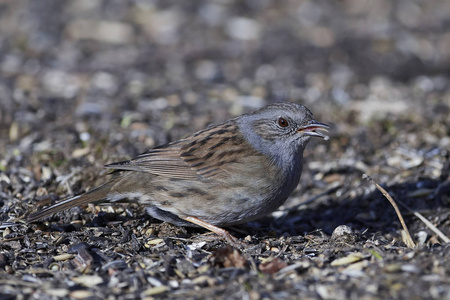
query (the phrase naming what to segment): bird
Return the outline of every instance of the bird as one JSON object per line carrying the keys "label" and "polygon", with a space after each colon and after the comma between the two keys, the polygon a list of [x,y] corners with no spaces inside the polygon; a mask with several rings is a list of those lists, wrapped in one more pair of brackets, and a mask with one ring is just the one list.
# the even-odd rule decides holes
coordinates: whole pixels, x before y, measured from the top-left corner
{"label": "bird", "polygon": [[151,149],[129,160],[105,165],[105,167],[112,170],[111,177],[106,183],[87,192],[67,199],[29,215],[25,221],[32,223],[64,210],[89,203],[114,203],[120,201],[136,202],[144,206],[147,214],[154,218],[180,226],[202,227],[215,233],[233,245],[241,245],[241,241],[222,228],[255,220],[272,212],[282,205],[299,183],[302,171],[304,149],[312,136],[328,140],[329,136],[325,134],[331,127],[315,120],[312,112],[303,105],[292,102],[276,102],[252,112],[244,114],[219,124],[210,126],[184,138]]}

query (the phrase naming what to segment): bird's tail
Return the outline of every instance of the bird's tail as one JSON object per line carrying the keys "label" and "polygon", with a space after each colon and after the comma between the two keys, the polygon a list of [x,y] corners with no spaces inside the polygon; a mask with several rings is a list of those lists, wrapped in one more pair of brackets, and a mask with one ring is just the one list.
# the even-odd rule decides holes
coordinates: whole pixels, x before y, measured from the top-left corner
{"label": "bird's tail", "polygon": [[113,185],[113,181],[110,181],[101,186],[94,189],[84,194],[72,197],[67,199],[34,213],[29,215],[26,220],[29,223],[38,221],[46,217],[61,211],[68,209],[85,204],[103,201],[107,199],[107,196],[111,189]]}

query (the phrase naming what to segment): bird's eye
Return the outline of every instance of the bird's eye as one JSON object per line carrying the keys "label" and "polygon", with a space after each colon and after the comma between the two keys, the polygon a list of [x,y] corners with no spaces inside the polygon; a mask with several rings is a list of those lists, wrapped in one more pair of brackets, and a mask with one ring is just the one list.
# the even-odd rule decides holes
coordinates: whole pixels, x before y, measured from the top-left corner
{"label": "bird's eye", "polygon": [[282,127],[287,127],[289,124],[287,120],[281,117],[278,119],[278,125]]}

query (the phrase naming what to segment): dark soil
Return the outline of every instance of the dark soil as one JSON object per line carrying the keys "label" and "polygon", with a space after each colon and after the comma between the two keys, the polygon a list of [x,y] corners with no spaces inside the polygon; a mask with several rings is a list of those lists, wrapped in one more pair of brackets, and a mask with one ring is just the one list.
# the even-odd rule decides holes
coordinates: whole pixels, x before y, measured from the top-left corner
{"label": "dark soil", "polygon": [[[223,299],[450,299],[450,246],[411,212],[419,212],[448,237],[450,233],[450,1],[80,1],[15,1],[0,1],[0,223],[0,299],[134,299],[138,298]],[[251,246],[241,252],[205,230],[178,227],[150,218],[139,205],[85,206],[59,213],[44,222],[26,225],[21,218],[39,208],[90,189],[106,181],[109,173],[101,166],[132,157],[152,147],[174,140],[203,128],[278,100],[304,103],[321,122],[332,124],[331,139],[311,141],[305,154],[305,166],[299,187],[278,211],[260,220],[229,230]],[[399,205],[417,247],[408,249],[395,211],[373,184],[361,178],[366,173],[385,188],[394,199],[412,209]]]}

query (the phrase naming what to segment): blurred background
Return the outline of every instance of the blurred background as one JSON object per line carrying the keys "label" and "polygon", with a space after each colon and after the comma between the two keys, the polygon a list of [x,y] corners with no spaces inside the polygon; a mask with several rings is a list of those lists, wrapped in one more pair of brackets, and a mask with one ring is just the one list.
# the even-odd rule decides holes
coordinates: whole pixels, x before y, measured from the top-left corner
{"label": "blurred background", "polygon": [[[355,0],[333,1],[235,1],[227,0],[205,1],[116,1],[89,0],[73,1],[12,1],[2,0],[0,4],[0,89],[2,136],[8,133],[8,125],[17,122],[21,136],[29,127],[66,118],[74,121],[84,118],[123,120],[127,124],[135,122],[156,123],[164,128],[190,124],[199,128],[210,121],[220,120],[263,105],[271,101],[300,101],[311,107],[316,114],[326,116],[329,122],[342,123],[341,112],[354,111],[350,116],[366,122],[375,115],[404,115],[419,104],[422,113],[441,114],[448,111],[449,97],[448,92],[450,68],[450,3],[446,1],[365,1]],[[191,112],[203,119],[212,114],[211,119],[193,121]],[[161,120],[154,120],[151,114],[156,114]]]}

